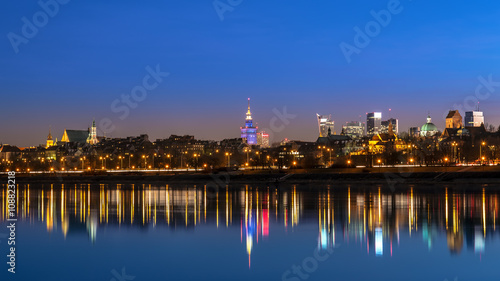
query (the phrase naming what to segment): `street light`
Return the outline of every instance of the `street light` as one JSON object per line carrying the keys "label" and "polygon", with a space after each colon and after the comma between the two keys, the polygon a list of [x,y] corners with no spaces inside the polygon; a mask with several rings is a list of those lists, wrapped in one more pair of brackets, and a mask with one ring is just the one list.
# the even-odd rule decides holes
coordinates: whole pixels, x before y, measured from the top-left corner
{"label": "street light", "polygon": [[198,160],[197,156],[198,158],[199,155],[195,153],[192,155],[194,155],[195,161],[195,171],[197,171]]}
{"label": "street light", "polygon": [[227,157],[228,158],[227,163],[227,167],[229,167],[230,163],[230,155],[227,151],[225,154]]}
{"label": "street light", "polygon": [[482,158],[483,160],[482,153],[482,147],[486,144],[483,140],[480,147],[480,153],[481,165],[482,163]]}

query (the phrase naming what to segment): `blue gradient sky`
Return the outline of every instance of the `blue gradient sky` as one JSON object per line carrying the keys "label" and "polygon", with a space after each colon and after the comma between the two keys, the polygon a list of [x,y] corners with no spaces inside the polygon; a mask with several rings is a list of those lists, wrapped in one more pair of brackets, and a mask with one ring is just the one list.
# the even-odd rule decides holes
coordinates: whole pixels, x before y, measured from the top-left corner
{"label": "blue gradient sky", "polygon": [[[500,81],[500,2],[492,1],[465,2],[401,1],[402,11],[393,18],[359,55],[352,55],[352,63],[347,63],[339,47],[340,42],[353,43],[355,25],[363,28],[372,18],[369,11],[386,9],[388,1],[244,1],[220,21],[211,1],[73,1],[61,6],[58,13],[26,44],[21,44],[16,55],[7,35],[11,31],[21,36],[22,16],[31,19],[40,8],[36,1],[4,2],[0,24],[0,81],[3,105],[0,114],[0,142],[26,146],[44,143],[50,124],[54,136],[60,139],[64,129],[86,129],[93,119],[110,118],[117,128],[107,136],[118,137],[148,133],[151,139],[167,137],[171,134],[192,134],[201,139],[221,139],[239,136],[239,127],[243,125],[246,108],[246,98],[251,96],[254,120],[261,128],[267,127],[274,116],[273,109],[287,107],[287,112],[297,115],[283,131],[274,133],[274,141],[287,137],[292,139],[315,140],[317,136],[315,113],[332,114],[336,123],[335,132],[340,133],[341,124],[351,120],[365,119],[365,112],[382,110],[384,119],[388,118],[388,108],[392,108],[391,116],[400,119],[400,130],[424,124],[428,110],[439,129],[444,127],[443,114],[455,105],[464,104],[478,86],[478,76],[492,76],[494,81]],[[110,108],[112,102],[139,84],[147,73],[145,67],[158,65],[171,74],[122,120]],[[487,123],[500,125],[499,89],[480,102]]]}

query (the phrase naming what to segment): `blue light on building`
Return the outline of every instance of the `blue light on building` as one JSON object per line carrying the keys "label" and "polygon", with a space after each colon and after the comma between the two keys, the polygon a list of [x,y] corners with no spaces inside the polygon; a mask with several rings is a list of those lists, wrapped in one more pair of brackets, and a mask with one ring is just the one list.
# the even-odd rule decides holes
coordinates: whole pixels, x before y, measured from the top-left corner
{"label": "blue light on building", "polygon": [[258,128],[253,126],[253,122],[250,109],[250,98],[248,98],[248,110],[246,114],[245,127],[240,127],[241,133],[241,138],[245,140],[247,144],[252,145],[257,145],[257,130]]}

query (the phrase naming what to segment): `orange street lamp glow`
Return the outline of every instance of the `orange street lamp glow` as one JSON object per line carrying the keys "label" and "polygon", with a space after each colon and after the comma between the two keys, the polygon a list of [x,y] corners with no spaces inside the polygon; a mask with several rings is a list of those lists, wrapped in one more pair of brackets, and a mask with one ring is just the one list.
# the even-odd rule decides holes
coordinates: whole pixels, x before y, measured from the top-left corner
{"label": "orange street lamp glow", "polygon": [[351,160],[348,160],[347,163],[350,164],[351,164]]}
{"label": "orange street lamp glow", "polygon": [[444,157],[444,161],[448,161],[448,160],[447,156],[445,159]]}

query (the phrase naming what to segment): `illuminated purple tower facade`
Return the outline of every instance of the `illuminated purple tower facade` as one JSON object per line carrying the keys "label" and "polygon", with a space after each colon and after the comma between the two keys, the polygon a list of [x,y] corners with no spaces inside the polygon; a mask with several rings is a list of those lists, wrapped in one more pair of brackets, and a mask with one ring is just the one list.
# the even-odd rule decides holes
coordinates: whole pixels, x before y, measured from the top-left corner
{"label": "illuminated purple tower facade", "polygon": [[246,114],[245,127],[240,127],[241,133],[241,138],[245,140],[247,144],[252,145],[257,145],[257,127],[254,127],[250,109],[250,98],[248,98],[248,110]]}

